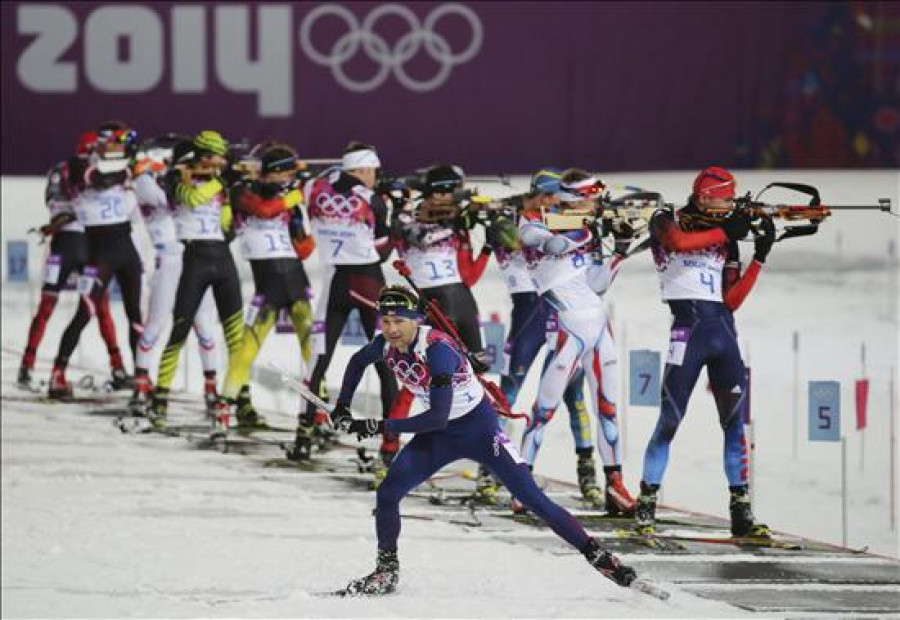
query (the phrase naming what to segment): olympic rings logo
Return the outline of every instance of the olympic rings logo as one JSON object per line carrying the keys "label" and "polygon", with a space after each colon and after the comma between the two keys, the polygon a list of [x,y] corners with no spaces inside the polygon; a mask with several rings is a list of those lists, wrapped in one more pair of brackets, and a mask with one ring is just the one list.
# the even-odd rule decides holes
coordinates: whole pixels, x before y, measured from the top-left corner
{"label": "olympic rings logo", "polygon": [[[422,23],[410,9],[402,5],[390,3],[378,6],[365,17],[361,24],[353,13],[341,5],[327,4],[314,8],[303,20],[300,30],[300,44],[305,53],[313,62],[329,68],[337,82],[351,92],[369,92],[381,86],[393,72],[398,81],[409,90],[416,92],[431,92],[445,83],[454,67],[469,61],[480,51],[483,41],[483,26],[477,15],[463,4],[443,4],[433,10]],[[319,18],[332,16],[344,21],[348,31],[336,41],[327,53],[320,52],[311,41],[312,30]],[[455,53],[445,38],[435,31],[435,26],[444,18],[451,15],[462,17],[470,26],[471,38],[467,48]],[[374,31],[376,23],[385,16],[397,16],[407,24],[409,30],[391,47],[385,39]],[[359,52],[360,48],[370,60],[379,65],[375,74],[367,80],[355,80],[346,74],[343,66]],[[435,75],[428,79],[421,80],[411,77],[404,66],[422,50],[424,45],[424,50],[439,66]]]}
{"label": "olympic rings logo", "polygon": [[320,193],[314,200],[314,205],[319,214],[327,216],[346,218],[351,216],[359,210],[362,205],[362,201],[358,196],[352,195],[348,197],[338,194],[332,195],[324,193]]}
{"label": "olympic rings logo", "polygon": [[425,366],[418,361],[414,361],[410,363],[403,359],[395,360],[389,357],[388,362],[389,368],[397,375],[401,382],[414,386],[421,387],[425,385],[428,379],[428,372]]}

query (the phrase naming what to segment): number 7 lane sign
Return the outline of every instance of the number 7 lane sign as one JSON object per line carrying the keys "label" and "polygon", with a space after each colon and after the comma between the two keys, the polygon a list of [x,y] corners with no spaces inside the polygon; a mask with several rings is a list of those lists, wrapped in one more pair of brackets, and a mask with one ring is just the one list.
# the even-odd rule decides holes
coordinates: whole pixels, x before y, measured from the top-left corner
{"label": "number 7 lane sign", "polygon": [[629,404],[635,406],[646,406],[655,407],[660,405],[660,352],[651,350],[631,350],[629,354]]}

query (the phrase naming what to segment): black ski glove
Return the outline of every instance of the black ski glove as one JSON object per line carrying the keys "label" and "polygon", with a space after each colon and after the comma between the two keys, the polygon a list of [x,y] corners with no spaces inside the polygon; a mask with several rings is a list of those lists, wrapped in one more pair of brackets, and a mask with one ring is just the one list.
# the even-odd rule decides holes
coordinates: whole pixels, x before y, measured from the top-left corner
{"label": "black ski glove", "polygon": [[755,250],[753,259],[761,263],[765,263],[767,257],[770,252],[775,241],[775,227],[774,223],[770,217],[765,217],[761,220],[760,227],[762,233],[754,239]]}
{"label": "black ski glove", "polygon": [[384,433],[385,424],[383,420],[367,419],[360,420],[352,419],[346,429],[349,434],[356,434],[359,440],[375,436]]}
{"label": "black ski glove", "polygon": [[346,432],[353,420],[352,415],[347,407],[341,403],[337,403],[332,410],[330,416],[332,423],[335,428]]}
{"label": "black ski glove", "polygon": [[745,238],[749,232],[751,223],[749,214],[743,211],[736,211],[722,221],[719,225],[728,237],[729,239],[737,241]]}

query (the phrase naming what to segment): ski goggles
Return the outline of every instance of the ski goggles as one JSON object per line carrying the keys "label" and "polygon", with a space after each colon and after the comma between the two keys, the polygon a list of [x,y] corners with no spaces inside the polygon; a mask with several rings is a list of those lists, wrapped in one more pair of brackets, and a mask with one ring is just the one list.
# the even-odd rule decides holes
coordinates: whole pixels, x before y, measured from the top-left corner
{"label": "ski goggles", "polygon": [[598,199],[605,189],[605,185],[598,179],[592,176],[579,181],[567,183],[560,183],[558,197],[561,202],[578,202],[584,200]]}

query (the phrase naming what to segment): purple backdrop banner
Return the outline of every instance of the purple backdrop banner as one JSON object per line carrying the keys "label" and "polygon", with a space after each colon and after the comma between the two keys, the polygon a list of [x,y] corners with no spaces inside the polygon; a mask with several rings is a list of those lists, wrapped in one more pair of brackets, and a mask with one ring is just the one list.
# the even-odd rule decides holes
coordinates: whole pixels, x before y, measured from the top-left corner
{"label": "purple backdrop banner", "polygon": [[231,139],[285,139],[307,157],[334,157],[351,138],[375,143],[388,170],[401,173],[438,160],[456,161],[473,173],[527,172],[543,165],[576,165],[599,170],[696,169],[713,162],[731,166],[888,167],[900,164],[898,8],[889,3],[278,3],[2,3],[2,173],[40,173],[74,149],[78,133],[112,117],[127,121],[143,135],[218,129]]}

